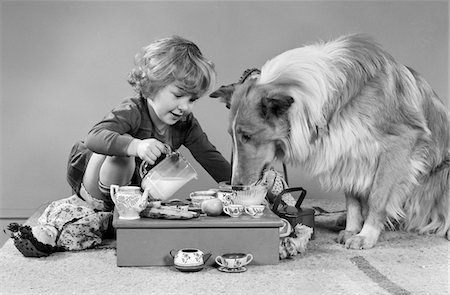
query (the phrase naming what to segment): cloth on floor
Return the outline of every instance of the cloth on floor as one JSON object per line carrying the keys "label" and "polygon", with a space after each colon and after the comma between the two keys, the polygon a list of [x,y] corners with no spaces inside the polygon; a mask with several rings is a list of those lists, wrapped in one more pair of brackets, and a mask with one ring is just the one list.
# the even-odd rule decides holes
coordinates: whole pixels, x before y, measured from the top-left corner
{"label": "cloth on floor", "polygon": [[282,259],[290,258],[299,254],[305,253],[307,249],[307,245],[312,235],[313,231],[311,227],[301,224],[297,224],[288,236],[280,237],[279,250],[279,258]]}

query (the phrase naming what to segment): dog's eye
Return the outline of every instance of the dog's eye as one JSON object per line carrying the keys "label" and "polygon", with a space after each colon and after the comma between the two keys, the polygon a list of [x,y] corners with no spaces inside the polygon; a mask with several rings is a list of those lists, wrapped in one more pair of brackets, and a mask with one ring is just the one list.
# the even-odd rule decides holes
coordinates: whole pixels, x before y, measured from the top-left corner
{"label": "dog's eye", "polygon": [[241,134],[241,139],[243,143],[244,141],[244,143],[249,141],[250,139],[251,141],[251,136],[247,134]]}

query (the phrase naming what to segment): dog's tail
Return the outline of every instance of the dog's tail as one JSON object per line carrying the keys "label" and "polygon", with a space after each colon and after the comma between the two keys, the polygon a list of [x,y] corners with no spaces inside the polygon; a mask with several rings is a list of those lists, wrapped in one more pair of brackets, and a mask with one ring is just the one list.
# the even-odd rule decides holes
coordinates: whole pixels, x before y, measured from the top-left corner
{"label": "dog's tail", "polygon": [[429,234],[433,233],[440,236],[446,236],[450,241],[450,151],[443,162],[435,168],[426,176],[422,180],[421,185],[417,186],[411,193],[411,197],[407,201],[405,205],[405,218],[404,229],[408,231],[417,232],[421,234]]}

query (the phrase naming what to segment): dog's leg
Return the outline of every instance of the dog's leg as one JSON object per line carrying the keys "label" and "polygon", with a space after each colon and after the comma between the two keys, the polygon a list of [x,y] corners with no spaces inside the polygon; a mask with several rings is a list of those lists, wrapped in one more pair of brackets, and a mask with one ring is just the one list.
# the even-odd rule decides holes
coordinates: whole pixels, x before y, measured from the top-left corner
{"label": "dog's leg", "polygon": [[361,213],[365,215],[361,231],[357,234],[345,240],[345,247],[352,249],[367,249],[371,248],[376,244],[380,234],[384,228],[384,224],[386,220],[386,204],[390,191],[382,189],[371,194],[367,200],[367,205],[363,207]]}
{"label": "dog's leg", "polygon": [[362,228],[363,224],[362,208],[361,203],[361,199],[359,196],[352,193],[347,192],[345,193],[346,201],[346,207],[347,211],[346,218],[346,225],[345,230],[340,231],[338,238],[338,242],[345,244],[347,240],[360,232]]}
{"label": "dog's leg", "polygon": [[371,248],[376,244],[380,234],[383,230],[388,218],[401,218],[405,215],[402,211],[402,203],[408,192],[404,184],[409,182],[411,177],[406,171],[411,171],[410,166],[410,158],[409,153],[408,140],[399,138],[390,142],[390,145],[380,157],[372,186],[367,198],[362,198],[363,204],[361,214],[362,214],[364,223],[362,229],[358,234],[351,237],[345,241],[346,248],[357,249],[367,249]]}
{"label": "dog's leg", "polygon": [[[386,220],[386,203],[388,198],[389,192],[383,190],[378,193],[371,194],[368,199],[360,199],[360,221],[363,225],[361,230],[358,233],[351,236],[347,236],[341,242],[345,243],[345,248],[356,249],[367,249],[371,248],[376,244],[380,234],[384,228],[384,224]],[[346,222],[349,222],[348,217]]]}

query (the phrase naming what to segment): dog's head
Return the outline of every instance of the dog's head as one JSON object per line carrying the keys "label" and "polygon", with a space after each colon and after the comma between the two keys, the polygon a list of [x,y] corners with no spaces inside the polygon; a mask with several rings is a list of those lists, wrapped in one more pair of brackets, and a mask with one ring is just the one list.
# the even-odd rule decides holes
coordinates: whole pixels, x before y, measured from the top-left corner
{"label": "dog's head", "polygon": [[210,97],[220,98],[230,110],[229,129],[233,145],[233,163],[232,184],[251,184],[258,180],[265,169],[276,159],[283,159],[289,147],[288,143],[290,130],[289,111],[294,99],[285,91],[286,87],[282,85],[266,84],[258,84],[259,74],[254,73],[239,82],[221,87],[210,95]]}

